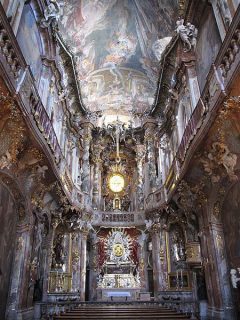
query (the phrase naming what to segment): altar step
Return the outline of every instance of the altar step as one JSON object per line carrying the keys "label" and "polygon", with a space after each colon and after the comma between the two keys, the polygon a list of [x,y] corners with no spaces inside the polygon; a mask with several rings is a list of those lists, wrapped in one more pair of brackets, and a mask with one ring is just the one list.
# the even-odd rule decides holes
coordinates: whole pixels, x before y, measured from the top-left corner
{"label": "altar step", "polygon": [[64,314],[60,315],[54,317],[55,320],[82,320],[86,319],[91,320],[98,320],[102,319],[109,320],[117,319],[128,320],[134,319],[141,320],[158,320],[156,319],[165,320],[176,320],[180,319],[185,320],[191,318],[183,314],[180,314],[172,310],[162,307],[149,307],[138,306],[140,307],[132,306],[111,306],[107,306],[100,307],[96,306],[88,306],[78,307],[73,310],[69,311]]}

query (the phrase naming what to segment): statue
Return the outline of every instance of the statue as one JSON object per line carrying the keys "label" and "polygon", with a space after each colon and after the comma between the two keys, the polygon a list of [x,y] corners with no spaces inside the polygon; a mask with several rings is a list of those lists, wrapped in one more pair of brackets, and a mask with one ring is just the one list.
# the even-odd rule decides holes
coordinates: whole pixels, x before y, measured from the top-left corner
{"label": "statue", "polygon": [[187,225],[188,233],[187,232],[188,237],[188,241],[198,241],[198,231],[199,229],[198,220],[195,213],[193,211],[189,210],[190,211],[186,211],[185,213],[187,221]]}
{"label": "statue", "polygon": [[53,23],[56,24],[56,23],[63,15],[63,10],[64,2],[62,1],[57,2],[56,0],[50,0],[50,4],[45,8],[44,13],[44,17],[41,21],[41,27],[45,28],[48,27],[49,27],[49,25]]}
{"label": "statue", "polygon": [[145,240],[147,239],[147,235],[146,235],[145,231],[141,230],[141,235],[138,236],[138,242],[141,247],[145,246],[144,245]]}
{"label": "statue", "polygon": [[0,169],[5,169],[3,168],[9,169],[10,165],[11,166],[13,158],[12,160],[12,157],[8,151],[0,158]]}
{"label": "statue", "polygon": [[150,219],[146,220],[145,219],[146,230],[148,230],[148,232],[151,228],[153,224],[153,221]]}
{"label": "statue", "polygon": [[230,273],[231,275],[231,280],[233,288],[237,289],[235,288],[237,288],[237,283],[240,282],[240,277],[237,277],[237,271],[238,270],[239,275],[240,273],[240,268],[236,268],[238,269],[236,270],[237,269],[231,269]]}
{"label": "statue", "polygon": [[53,267],[60,267],[64,264],[63,257],[63,251],[62,240],[62,236],[60,235],[58,235],[56,241],[56,243],[54,247],[53,263]]}
{"label": "statue", "polygon": [[171,252],[172,250],[173,258],[174,262],[183,261],[184,261],[186,257],[185,256],[185,250],[183,241],[180,237],[179,233],[178,232],[172,236],[172,247]]}
{"label": "statue", "polygon": [[228,5],[228,1],[226,0],[218,0],[217,3],[217,4],[219,8],[219,10],[226,25],[229,26],[232,19],[230,11]]}
{"label": "statue", "polygon": [[180,259],[178,252],[178,243],[176,242],[174,242],[172,246],[172,249],[174,261],[179,261]]}
{"label": "statue", "polygon": [[186,26],[184,26],[184,21],[185,20],[181,19],[176,22],[177,26],[176,31],[179,35],[181,39],[183,42],[185,49],[184,47],[184,52],[188,52],[193,48],[194,52],[196,48],[196,40],[198,32],[198,29],[193,25],[189,23],[186,24]]}
{"label": "statue", "polygon": [[35,229],[37,230],[36,237],[36,243],[35,252],[38,252],[38,250],[41,246],[43,238],[44,232],[44,224],[40,221],[39,220],[38,227]]}
{"label": "statue", "polygon": [[34,285],[38,278],[38,269],[39,265],[38,258],[35,256],[30,265],[30,282],[29,287]]}

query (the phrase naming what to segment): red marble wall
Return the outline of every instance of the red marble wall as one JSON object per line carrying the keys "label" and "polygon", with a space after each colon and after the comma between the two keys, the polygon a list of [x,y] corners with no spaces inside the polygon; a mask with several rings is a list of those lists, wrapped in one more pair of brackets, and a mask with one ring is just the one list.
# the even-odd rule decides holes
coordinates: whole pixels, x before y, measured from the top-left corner
{"label": "red marble wall", "polygon": [[0,183],[0,318],[4,320],[4,314],[8,296],[8,291],[10,283],[10,279],[13,257],[15,242],[16,234],[15,236],[16,228],[16,224],[17,216],[14,201],[12,197],[7,188]]}

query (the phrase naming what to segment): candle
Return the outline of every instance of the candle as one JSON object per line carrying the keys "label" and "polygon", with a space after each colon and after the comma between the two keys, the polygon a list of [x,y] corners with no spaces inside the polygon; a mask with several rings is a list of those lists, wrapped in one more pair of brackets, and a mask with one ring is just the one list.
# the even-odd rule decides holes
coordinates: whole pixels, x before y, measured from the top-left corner
{"label": "candle", "polygon": [[181,289],[183,286],[183,273],[182,268],[180,272],[181,272]]}

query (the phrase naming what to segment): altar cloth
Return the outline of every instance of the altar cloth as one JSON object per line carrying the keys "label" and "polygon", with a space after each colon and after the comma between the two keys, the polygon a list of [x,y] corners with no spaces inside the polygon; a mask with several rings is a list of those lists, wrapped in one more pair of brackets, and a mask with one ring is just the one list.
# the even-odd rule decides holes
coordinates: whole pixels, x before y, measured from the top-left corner
{"label": "altar cloth", "polygon": [[104,294],[108,297],[115,297],[113,296],[118,297],[131,297],[131,293],[130,292],[118,291],[109,291]]}

